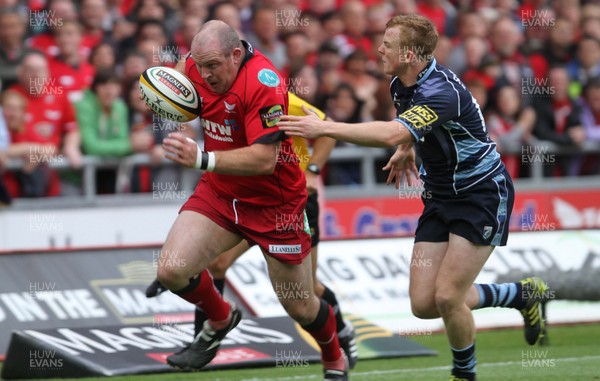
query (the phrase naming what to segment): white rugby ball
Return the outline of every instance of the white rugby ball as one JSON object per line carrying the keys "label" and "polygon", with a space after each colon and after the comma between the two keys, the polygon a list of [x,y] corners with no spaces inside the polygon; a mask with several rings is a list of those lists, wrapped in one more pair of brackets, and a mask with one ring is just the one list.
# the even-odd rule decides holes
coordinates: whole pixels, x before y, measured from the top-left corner
{"label": "white rugby ball", "polygon": [[149,68],[142,73],[139,80],[141,92],[144,99],[148,106],[156,113],[167,119],[179,122],[186,122],[195,119],[200,113],[202,107],[200,98],[192,82],[184,75],[172,68],[160,66]]}

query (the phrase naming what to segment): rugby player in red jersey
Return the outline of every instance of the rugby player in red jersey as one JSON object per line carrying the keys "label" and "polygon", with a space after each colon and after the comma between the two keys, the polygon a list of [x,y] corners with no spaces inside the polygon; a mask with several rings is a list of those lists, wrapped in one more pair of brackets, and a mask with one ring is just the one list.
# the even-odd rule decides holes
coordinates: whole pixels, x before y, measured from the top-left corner
{"label": "rugby player in red jersey", "polygon": [[321,348],[325,380],[347,380],[348,361],[340,349],[333,310],[326,302],[317,298],[314,294],[309,254],[311,243],[308,224],[304,223],[304,229],[293,229],[283,232],[276,229],[281,218],[306,221],[305,208],[307,196],[304,174],[297,164],[298,159],[290,148],[291,141],[277,126],[280,117],[287,112],[288,103],[287,92],[281,76],[266,57],[241,40],[233,29],[221,21],[210,21],[205,24],[195,37],[185,67],[185,74],[191,79],[202,98],[201,120],[205,139],[204,152],[194,142],[178,133],[172,133],[163,142],[166,157],[185,166],[206,170],[193,194],[183,206],[164,244],[159,261],[158,280],[176,294],[196,305],[206,313],[208,319],[188,350],[168,359],[169,365],[186,370],[201,369],[215,357],[221,341],[241,320],[241,312],[223,299],[214,286],[211,275],[206,269],[211,260],[246,239],[250,244],[258,244],[264,254],[274,289],[292,283],[302,292],[303,298],[281,298],[280,302],[291,317],[313,336]]}

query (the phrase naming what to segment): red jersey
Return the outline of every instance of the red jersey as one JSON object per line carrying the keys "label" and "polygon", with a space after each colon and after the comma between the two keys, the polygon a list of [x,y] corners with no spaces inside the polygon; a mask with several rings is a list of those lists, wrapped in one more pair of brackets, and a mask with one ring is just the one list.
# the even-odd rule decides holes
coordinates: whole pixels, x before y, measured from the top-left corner
{"label": "red jersey", "polygon": [[261,53],[254,50],[250,44],[244,42],[245,57],[239,70],[237,77],[229,90],[223,94],[215,94],[201,77],[192,58],[188,58],[186,66],[186,74],[195,85],[202,100],[201,124],[204,132],[205,151],[218,151],[242,148],[257,143],[282,141],[274,173],[269,175],[241,176],[227,175],[207,172],[203,176],[220,196],[244,203],[266,206],[275,206],[289,203],[305,195],[305,178],[292,147],[292,141],[279,130],[277,124],[282,115],[287,114],[288,102],[287,91],[283,79],[271,62]]}
{"label": "red jersey", "polygon": [[82,98],[84,90],[88,89],[91,85],[94,77],[95,71],[94,67],[85,61],[82,61],[78,67],[73,67],[57,57],[58,58],[50,58],[48,63],[50,75],[52,78],[56,78],[56,85],[61,87],[61,88],[72,103],[76,102]]}
{"label": "red jersey", "polygon": [[10,89],[20,93],[27,100],[26,111],[25,126],[24,131],[11,136],[13,143],[27,142],[32,143],[40,143],[44,144],[49,143],[60,149],[62,140],[64,134],[72,131],[77,130],[77,126],[74,109],[66,97],[62,94],[55,94],[56,86],[47,86],[42,96],[34,96],[30,95],[29,91],[20,85],[15,85]]}

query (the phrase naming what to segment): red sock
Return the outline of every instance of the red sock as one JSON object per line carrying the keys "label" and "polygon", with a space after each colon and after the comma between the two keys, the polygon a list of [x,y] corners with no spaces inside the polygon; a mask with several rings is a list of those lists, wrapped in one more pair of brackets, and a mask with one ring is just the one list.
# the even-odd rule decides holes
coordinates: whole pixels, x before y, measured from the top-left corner
{"label": "red sock", "polygon": [[227,321],[230,315],[230,305],[223,298],[219,291],[215,288],[211,274],[205,269],[199,276],[191,280],[189,285],[182,289],[175,292],[173,292],[190,303],[197,305],[200,309],[204,311],[209,320],[214,321]]}
{"label": "red sock", "polygon": [[[302,327],[315,338],[321,349],[321,354],[324,365],[328,368],[341,369],[345,369],[345,363],[342,356],[336,331],[336,324],[335,315],[331,306],[321,299],[320,302],[320,307],[317,316],[313,322]],[[336,363],[334,365],[330,363]]]}

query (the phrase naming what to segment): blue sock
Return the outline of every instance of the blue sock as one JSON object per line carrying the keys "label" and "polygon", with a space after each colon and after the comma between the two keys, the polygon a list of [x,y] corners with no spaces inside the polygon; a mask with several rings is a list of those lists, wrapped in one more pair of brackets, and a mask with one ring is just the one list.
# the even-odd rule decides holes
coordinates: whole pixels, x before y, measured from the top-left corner
{"label": "blue sock", "polygon": [[451,349],[453,356],[453,365],[452,374],[458,377],[462,378],[473,379],[475,374],[476,361],[475,354],[475,342],[469,346],[465,348],[461,349],[455,349],[451,347]]}
{"label": "blue sock", "polygon": [[515,283],[493,284],[474,284],[479,293],[479,304],[474,308],[499,307],[506,307],[520,309],[524,308],[527,302],[523,297],[522,286],[520,282]]}

